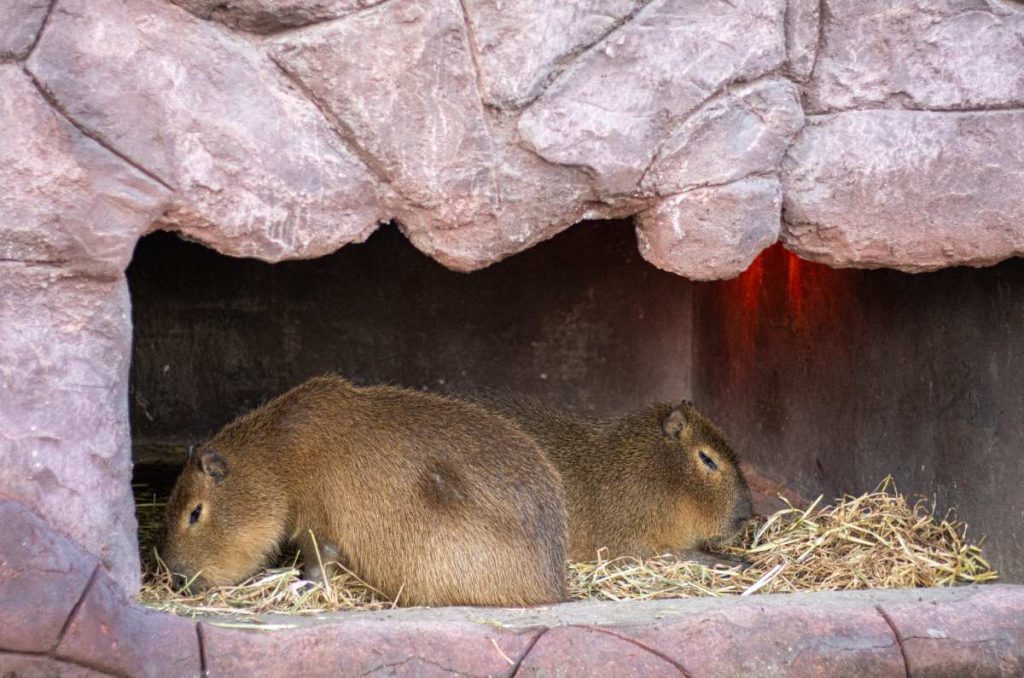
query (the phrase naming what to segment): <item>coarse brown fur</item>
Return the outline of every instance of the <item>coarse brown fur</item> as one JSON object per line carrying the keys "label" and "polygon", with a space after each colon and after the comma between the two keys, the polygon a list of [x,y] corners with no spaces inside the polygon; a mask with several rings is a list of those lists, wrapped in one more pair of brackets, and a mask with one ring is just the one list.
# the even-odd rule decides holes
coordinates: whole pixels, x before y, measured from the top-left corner
{"label": "coarse brown fur", "polygon": [[535,438],[559,469],[565,489],[569,531],[569,557],[575,560],[593,560],[602,548],[606,557],[630,556],[647,557],[669,553],[693,557],[692,550],[723,543],[734,537],[751,516],[752,502],[748,485],[737,465],[735,455],[718,430],[687,401],[679,405],[659,404],[634,414],[613,418],[588,417],[556,410],[531,401],[486,397],[480,402],[507,417]]}
{"label": "coarse brown fur", "polygon": [[565,509],[558,473],[534,441],[504,419],[475,404],[393,387],[356,387],[339,377],[323,376],[308,381],[227,425],[191,455],[169,500],[167,536],[161,552],[172,571],[196,581],[197,587],[236,583],[269,562],[284,542],[298,542],[307,565],[315,559],[310,531],[326,556],[338,556],[343,564],[380,591],[406,605],[470,605],[523,606],[552,603],[565,599]]}

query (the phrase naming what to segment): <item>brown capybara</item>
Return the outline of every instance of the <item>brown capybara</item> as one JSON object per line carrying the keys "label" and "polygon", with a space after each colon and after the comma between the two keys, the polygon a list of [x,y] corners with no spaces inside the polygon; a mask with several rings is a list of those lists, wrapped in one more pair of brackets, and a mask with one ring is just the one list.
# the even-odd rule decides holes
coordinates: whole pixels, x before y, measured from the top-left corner
{"label": "brown capybara", "polygon": [[720,561],[695,550],[720,545],[735,537],[752,515],[752,496],[731,449],[717,429],[689,403],[655,405],[638,413],[612,418],[589,417],[556,410],[528,400],[485,397],[480,400],[486,407],[509,418],[537,440],[559,470],[565,490],[569,532],[569,558],[576,560],[593,560],[602,548],[606,557],[631,556],[644,558],[667,553],[712,564]]}
{"label": "brown capybara", "polygon": [[312,541],[317,540],[322,559],[336,558],[372,586],[405,605],[454,605],[525,606],[551,603],[565,599],[566,519],[559,474],[534,441],[504,419],[475,404],[393,387],[356,387],[338,376],[315,377],[232,422],[192,453],[168,501],[166,537],[161,552],[170,570],[199,588],[239,582],[272,560],[283,543],[298,543],[309,578],[321,577]]}

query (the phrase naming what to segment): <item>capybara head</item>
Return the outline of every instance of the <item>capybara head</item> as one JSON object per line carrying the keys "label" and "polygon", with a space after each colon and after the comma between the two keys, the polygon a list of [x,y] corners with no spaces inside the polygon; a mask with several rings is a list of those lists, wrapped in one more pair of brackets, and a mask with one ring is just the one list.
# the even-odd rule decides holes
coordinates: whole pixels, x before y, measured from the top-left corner
{"label": "capybara head", "polygon": [[235,584],[254,573],[274,556],[285,535],[288,504],[277,485],[259,467],[255,460],[220,447],[216,439],[211,443],[190,451],[185,466],[174,487],[167,506],[165,536],[160,553],[173,575],[176,587],[188,584],[190,588],[199,590],[212,586]]}
{"label": "capybara head", "polygon": [[669,457],[675,460],[687,501],[686,512],[696,530],[695,538],[704,545],[722,545],[737,536],[752,515],[752,499],[748,485],[740,469],[734,452],[714,425],[696,410],[692,403],[685,401],[674,407],[667,405],[659,407],[663,444],[669,447]]}

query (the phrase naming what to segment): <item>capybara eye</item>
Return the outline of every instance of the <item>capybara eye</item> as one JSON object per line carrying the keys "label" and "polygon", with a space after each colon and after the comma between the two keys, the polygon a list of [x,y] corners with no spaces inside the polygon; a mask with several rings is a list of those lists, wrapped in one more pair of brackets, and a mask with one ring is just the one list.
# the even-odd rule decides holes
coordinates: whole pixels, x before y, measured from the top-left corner
{"label": "capybara eye", "polygon": [[202,504],[198,504],[192,511],[189,517],[189,524],[194,525],[199,519],[202,512]]}
{"label": "capybara eye", "polygon": [[703,452],[699,452],[699,457],[706,467],[713,471],[718,469],[716,462]]}

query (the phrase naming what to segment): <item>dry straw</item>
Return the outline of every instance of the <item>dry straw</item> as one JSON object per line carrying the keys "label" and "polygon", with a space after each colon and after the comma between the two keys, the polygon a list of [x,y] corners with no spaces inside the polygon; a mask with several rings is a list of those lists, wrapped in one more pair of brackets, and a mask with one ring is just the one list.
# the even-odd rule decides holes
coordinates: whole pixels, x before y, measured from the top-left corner
{"label": "dry straw", "polygon": [[[750,595],[754,593],[928,587],[992,581],[998,577],[977,546],[966,542],[966,526],[949,515],[939,520],[924,499],[910,505],[887,478],[874,492],[855,497],[845,495],[830,506],[821,506],[821,496],[807,509],[796,508],[783,498],[788,507],[752,522],[735,546],[724,550],[729,557],[745,559],[747,567],[713,568],[665,557],[645,561],[629,558],[569,563],[569,585],[571,598],[581,600],[655,599],[700,596]],[[374,610],[393,607],[402,601],[391,601],[346,569],[326,582],[314,583],[302,581],[294,554],[285,566],[265,570],[240,585],[213,589],[198,595],[184,596],[171,591],[169,575],[152,548],[163,519],[163,504],[155,498],[137,497],[141,544],[150,556],[140,599],[145,605],[187,616],[210,614],[249,616],[269,613],[288,614],[312,614],[340,610]]]}

